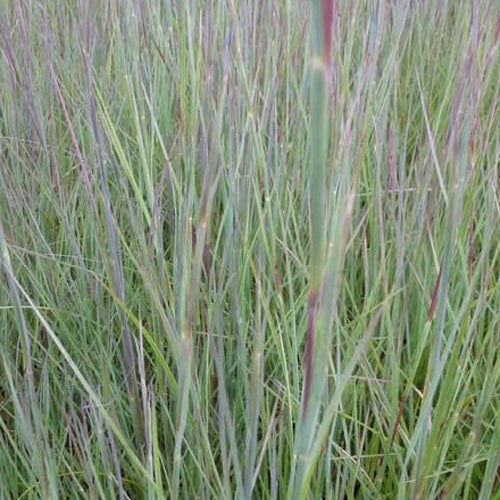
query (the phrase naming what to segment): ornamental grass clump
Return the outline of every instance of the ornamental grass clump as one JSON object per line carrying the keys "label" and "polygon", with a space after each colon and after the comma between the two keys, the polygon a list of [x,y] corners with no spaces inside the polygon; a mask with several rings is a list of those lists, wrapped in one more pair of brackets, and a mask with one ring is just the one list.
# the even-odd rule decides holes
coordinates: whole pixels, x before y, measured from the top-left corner
{"label": "ornamental grass clump", "polygon": [[117,498],[291,498],[489,499],[497,497],[500,443],[498,334],[500,330],[498,157],[499,149],[498,19],[494,1],[322,0],[128,0],[24,1],[0,0],[0,499]]}

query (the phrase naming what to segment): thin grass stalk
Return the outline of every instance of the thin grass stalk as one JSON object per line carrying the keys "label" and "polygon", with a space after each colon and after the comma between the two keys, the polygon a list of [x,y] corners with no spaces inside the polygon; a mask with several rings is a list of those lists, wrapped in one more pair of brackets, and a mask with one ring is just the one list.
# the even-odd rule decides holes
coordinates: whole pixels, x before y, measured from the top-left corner
{"label": "thin grass stalk", "polygon": [[326,255],[326,219],[327,151],[329,128],[327,108],[327,95],[331,65],[331,56],[333,9],[333,0],[315,0],[312,7],[311,98],[311,117],[310,128],[311,154],[309,195],[310,215],[310,249],[308,313],[305,356],[305,376],[302,397],[301,415],[295,442],[294,461],[297,469],[290,485],[294,483],[292,498],[298,498],[303,494],[304,468],[314,438],[316,425],[326,378],[324,374],[327,360],[327,337],[324,325],[317,313],[321,298]]}

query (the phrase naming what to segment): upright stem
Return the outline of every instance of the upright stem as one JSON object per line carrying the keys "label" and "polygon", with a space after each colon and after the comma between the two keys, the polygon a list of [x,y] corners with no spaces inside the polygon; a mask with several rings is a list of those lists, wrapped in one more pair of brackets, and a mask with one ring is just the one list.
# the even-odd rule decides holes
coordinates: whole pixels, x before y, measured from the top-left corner
{"label": "upright stem", "polygon": [[326,167],[326,157],[327,135],[326,93],[327,83],[326,64],[323,45],[322,14],[321,1],[317,0],[313,3],[312,67],[311,94],[311,167],[310,190],[309,195],[310,203],[311,244],[310,267],[310,284],[311,292],[318,292],[320,288],[323,272],[325,256],[326,236],[325,227]]}
{"label": "upright stem", "polygon": [[321,301],[326,254],[326,206],[328,126],[327,95],[331,65],[331,57],[333,6],[333,0],[314,0],[312,7],[312,49],[311,72],[311,162],[309,192],[311,240],[310,245],[310,288],[309,292],[307,332],[305,355],[305,376],[302,400],[302,411],[295,442],[295,456],[296,474],[289,485],[293,484],[293,498],[303,497],[306,493],[305,489],[306,483],[305,472],[308,462],[308,456],[315,434],[315,430],[324,386],[328,347],[328,336],[323,324],[319,308]]}

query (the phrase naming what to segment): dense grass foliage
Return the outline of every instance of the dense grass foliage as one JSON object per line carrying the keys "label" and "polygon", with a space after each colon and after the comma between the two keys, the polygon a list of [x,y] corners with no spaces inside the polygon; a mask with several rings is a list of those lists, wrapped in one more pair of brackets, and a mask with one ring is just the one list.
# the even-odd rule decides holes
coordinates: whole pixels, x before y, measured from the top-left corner
{"label": "dense grass foliage", "polygon": [[[0,12],[0,498],[296,498],[493,498],[499,487],[500,415],[499,227],[498,6],[493,0],[334,1],[331,63],[323,83],[313,75],[319,62],[310,52],[323,16],[312,16],[313,2],[285,0],[127,0],[1,1]],[[313,305],[321,322],[321,341],[312,353],[314,415],[303,414],[306,340],[312,290],[318,293]],[[311,237],[320,243],[316,265],[311,253]]]}

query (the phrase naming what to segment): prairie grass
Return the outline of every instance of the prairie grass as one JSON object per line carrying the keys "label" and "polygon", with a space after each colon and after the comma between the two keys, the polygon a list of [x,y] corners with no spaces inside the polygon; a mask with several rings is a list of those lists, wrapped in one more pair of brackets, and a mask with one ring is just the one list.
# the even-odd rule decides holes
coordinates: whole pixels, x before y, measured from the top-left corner
{"label": "prairie grass", "polygon": [[[499,494],[500,406],[499,235],[498,7],[493,0],[357,1],[124,0],[2,1],[0,13],[0,498],[347,498],[494,498]],[[328,35],[328,4],[333,10]]]}

